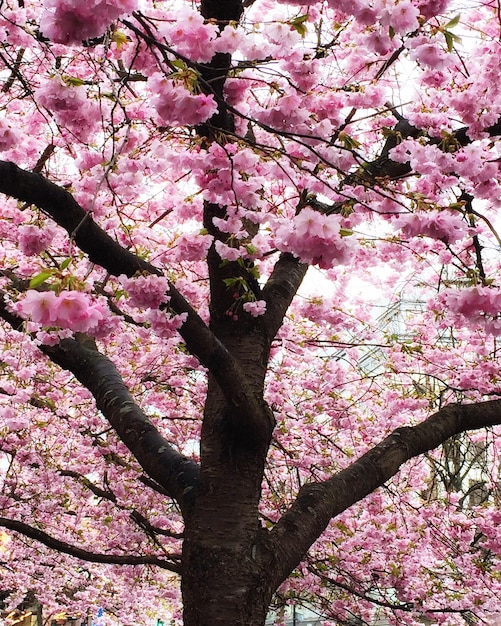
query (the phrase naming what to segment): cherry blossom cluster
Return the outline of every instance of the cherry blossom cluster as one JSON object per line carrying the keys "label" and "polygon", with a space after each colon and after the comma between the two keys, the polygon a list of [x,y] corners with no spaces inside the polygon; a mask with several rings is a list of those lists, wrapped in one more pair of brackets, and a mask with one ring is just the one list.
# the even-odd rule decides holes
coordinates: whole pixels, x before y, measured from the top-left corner
{"label": "cherry blossom cluster", "polygon": [[348,263],[356,252],[357,244],[355,238],[348,236],[343,236],[343,226],[346,230],[345,220],[339,215],[325,215],[306,207],[290,223],[281,222],[275,232],[275,243],[278,249],[290,251],[304,262],[318,265],[323,268],[329,268],[335,265]]}
{"label": "cherry blossom cluster", "polygon": [[137,6],[137,0],[92,0],[84,2],[77,0],[45,0],[40,25],[41,32],[52,41],[65,44],[78,44],[87,39],[101,36],[112,22],[125,13],[131,13]]}
{"label": "cherry blossom cluster", "polygon": [[80,85],[72,85],[65,82],[61,76],[56,76],[47,80],[38,87],[35,94],[35,98],[38,104],[49,110],[54,116],[57,122],[68,129],[78,137],[87,138],[100,117],[99,105],[88,98],[84,87]]}
{"label": "cherry blossom cluster", "polygon": [[78,291],[63,291],[57,295],[54,291],[38,291],[30,289],[26,293],[24,297],[13,306],[15,312],[44,327],[58,327],[64,329],[70,329],[77,332],[87,332],[91,334],[96,331],[100,323],[106,317],[106,311],[102,302],[85,293]]}
{"label": "cherry blossom cluster", "polygon": [[485,328],[486,332],[495,335],[501,334],[501,292],[499,288],[493,287],[474,286],[476,287],[465,288],[461,290],[445,290],[440,295],[440,300],[448,314],[454,317],[472,327],[479,326]]}
{"label": "cherry blossom cluster", "polygon": [[163,123],[171,125],[194,125],[202,123],[211,117],[217,110],[217,104],[212,95],[208,95],[201,93],[197,94],[193,94],[182,84],[178,82],[166,79],[162,75],[156,74],[150,78],[151,89],[153,93],[160,94],[154,99],[153,103]]}
{"label": "cherry blossom cluster", "polygon": [[421,212],[400,215],[394,220],[393,224],[402,231],[404,237],[409,238],[417,236],[423,236],[442,241],[446,243],[452,243],[463,239],[472,235],[472,229],[468,227],[463,218],[460,214],[444,210],[443,211]]}

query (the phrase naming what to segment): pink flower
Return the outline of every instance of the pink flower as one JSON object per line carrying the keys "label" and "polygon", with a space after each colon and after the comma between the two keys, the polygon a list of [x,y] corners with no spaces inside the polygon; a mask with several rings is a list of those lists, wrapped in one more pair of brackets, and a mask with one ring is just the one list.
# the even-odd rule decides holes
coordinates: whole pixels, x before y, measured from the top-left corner
{"label": "pink flower", "polygon": [[361,8],[354,13],[354,16],[357,22],[365,26],[369,26],[375,24],[378,20],[380,16],[376,8],[366,6]]}
{"label": "pink flower", "polygon": [[357,242],[351,237],[342,236],[341,231],[343,227],[343,218],[338,215],[324,215],[307,207],[290,222],[283,222],[277,229],[275,235],[275,245],[279,250],[290,252],[306,263],[318,264],[322,268],[327,268],[346,263],[352,259],[357,247]]}
{"label": "pink flower", "polygon": [[78,330],[82,330],[88,326],[87,321],[89,317],[89,299],[87,295],[78,291],[65,291],[58,296],[56,304],[57,324],[59,326],[69,328],[79,326]]}
{"label": "pink flower", "polygon": [[44,4],[45,9],[41,18],[40,27],[43,34],[54,42],[66,44],[79,43],[90,38],[97,37],[103,34],[111,23],[123,14],[132,12],[137,6],[137,0],[88,0],[84,2],[76,2],[72,0],[46,0]]}
{"label": "pink flower", "polygon": [[104,318],[104,309],[101,303],[93,300],[88,294],[76,291],[65,291],[58,295],[52,291],[40,292],[33,290],[28,290],[24,298],[14,306],[14,310],[18,313],[45,327],[58,327],[79,332],[92,332]]}
{"label": "pink flower", "polygon": [[167,278],[159,276],[152,275],[129,278],[122,275],[120,278],[120,282],[129,295],[129,304],[134,307],[143,308],[157,308],[163,303],[168,302],[168,297],[166,293],[169,287]]}
{"label": "pink flower", "polygon": [[176,12],[176,19],[172,27],[167,26],[164,31],[164,35],[171,45],[180,53],[197,62],[206,62],[210,61],[215,52],[213,43],[217,36],[219,31],[218,27],[212,23],[207,23],[199,12],[185,5],[181,5]]}
{"label": "pink flower", "polygon": [[151,89],[159,95],[154,99],[153,103],[159,115],[165,123],[173,125],[197,125],[207,120],[217,112],[217,104],[212,95],[201,94],[193,95],[182,85],[170,80],[165,79],[156,75],[150,79]]}
{"label": "pink flower", "polygon": [[31,318],[35,322],[45,326],[55,325],[58,316],[57,311],[57,295],[52,291],[40,292],[33,290],[28,290],[24,298],[15,305],[16,312],[20,312],[23,316]]}
{"label": "pink flower", "polygon": [[87,137],[93,126],[100,118],[99,106],[95,102],[88,100],[84,86],[69,86],[57,75],[41,84],[35,92],[35,98],[38,104],[44,107],[52,113],[59,124],[67,126],[75,135]]}
{"label": "pink flower", "polygon": [[392,41],[389,36],[385,33],[377,32],[376,31],[369,34],[366,39],[366,43],[368,48],[377,54],[381,55],[385,55],[392,49],[393,45]]}
{"label": "pink flower", "polygon": [[419,236],[424,236],[450,243],[461,240],[470,235],[471,231],[464,222],[459,214],[449,211],[444,210],[439,212],[419,213],[398,216],[394,221],[395,226],[401,229],[404,236],[409,238]]}
{"label": "pink flower", "polygon": [[204,259],[213,240],[212,235],[196,234],[182,234],[176,241],[176,247],[173,253],[175,260],[180,261],[196,261]]}
{"label": "pink flower", "polygon": [[383,17],[381,21],[386,25],[390,25],[397,34],[405,34],[415,31],[419,25],[418,19],[420,12],[409,0],[403,0],[394,5],[394,6],[390,13]]}
{"label": "pink flower", "polygon": [[188,314],[184,313],[179,315],[171,315],[165,311],[162,311],[158,309],[150,309],[145,315],[145,320],[149,322],[155,334],[161,337],[171,337],[182,325],[186,321]]}
{"label": "pink flower", "polygon": [[421,0],[418,4],[418,8],[421,15],[428,19],[444,12],[447,7],[449,0]]}
{"label": "pink flower", "polygon": [[19,140],[19,136],[17,132],[12,129],[4,120],[0,119],[0,152],[8,150],[14,146]]}
{"label": "pink flower", "polygon": [[218,38],[213,43],[213,48],[214,52],[220,52],[233,54],[241,44],[245,35],[242,30],[243,29],[236,28],[232,25],[227,25],[221,32]]}
{"label": "pink flower", "polygon": [[53,226],[41,227],[30,224],[25,224],[18,227],[19,249],[28,256],[34,256],[47,249],[55,235],[55,229]]}
{"label": "pink flower", "polygon": [[266,302],[263,300],[259,300],[257,301],[247,302],[243,304],[243,310],[245,311],[254,317],[260,316],[264,314],[266,310]]}
{"label": "pink flower", "polygon": [[427,43],[417,46],[410,54],[410,58],[419,61],[421,64],[433,69],[442,69],[446,65],[450,55],[433,43]]}
{"label": "pink flower", "polygon": [[215,244],[215,248],[221,259],[228,261],[235,261],[243,256],[243,251],[239,247],[235,248],[229,246],[218,240],[216,240]]}

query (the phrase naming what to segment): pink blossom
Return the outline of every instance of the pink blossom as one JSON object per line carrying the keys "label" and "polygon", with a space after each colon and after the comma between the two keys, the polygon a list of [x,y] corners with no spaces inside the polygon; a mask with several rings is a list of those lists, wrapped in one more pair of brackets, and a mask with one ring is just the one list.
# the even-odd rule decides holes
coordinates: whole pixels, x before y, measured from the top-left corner
{"label": "pink blossom", "polygon": [[432,212],[426,213],[422,212],[398,216],[393,222],[396,227],[401,229],[404,236],[409,238],[419,236],[424,236],[450,243],[463,239],[471,234],[471,230],[464,222],[460,214],[445,210],[438,212]]}
{"label": "pink blossom", "polygon": [[379,55],[386,55],[393,47],[392,41],[389,36],[385,33],[374,31],[369,34],[366,39],[366,43],[369,49]]}
{"label": "pink blossom", "polygon": [[224,243],[219,240],[215,240],[215,248],[221,259],[228,261],[235,261],[243,256],[243,251],[238,247],[231,247]]}
{"label": "pink blossom", "polygon": [[259,301],[245,302],[242,309],[254,317],[262,316],[266,311],[266,302],[263,300],[257,300]]}
{"label": "pink blossom", "polygon": [[99,108],[96,103],[88,99],[84,86],[68,86],[59,75],[41,84],[35,93],[35,98],[38,104],[46,108],[52,113],[59,124],[67,126],[76,136],[87,136],[100,117]]}
{"label": "pink blossom", "polygon": [[176,241],[176,246],[172,253],[176,261],[197,261],[203,259],[207,254],[207,252],[213,240],[213,236],[206,234],[182,234]]}
{"label": "pink blossom", "polygon": [[391,25],[396,34],[406,34],[412,32],[418,28],[419,24],[418,20],[419,14],[419,9],[412,4],[409,0],[401,0],[392,7],[387,9],[388,13],[381,20],[384,25]]}
{"label": "pink blossom", "polygon": [[58,327],[80,332],[92,332],[104,318],[104,308],[101,302],[96,301],[87,294],[76,291],[64,291],[57,295],[52,291],[39,292],[35,290],[28,290],[23,298],[14,305],[15,311],[41,325],[47,327]]}
{"label": "pink blossom", "polygon": [[418,3],[418,8],[421,15],[428,19],[437,15],[439,15],[445,11],[449,3],[449,0],[420,0]]}
{"label": "pink blossom", "polygon": [[31,224],[24,224],[19,227],[17,232],[19,240],[19,247],[22,252],[29,256],[34,256],[47,249],[55,236],[56,230],[53,226],[38,226]]}
{"label": "pink blossom", "polygon": [[377,8],[373,7],[365,6],[356,11],[354,14],[355,19],[361,24],[365,26],[369,26],[376,23],[380,17],[380,12]]}
{"label": "pink blossom", "polygon": [[81,330],[91,325],[87,323],[91,310],[89,298],[86,294],[78,291],[63,291],[57,298],[56,305],[57,325],[68,328],[72,327],[76,330]]}
{"label": "pink blossom", "polygon": [[288,251],[307,263],[318,264],[322,269],[345,263],[352,259],[358,244],[350,237],[343,237],[340,232],[343,225],[343,218],[338,215],[324,215],[307,207],[290,222],[280,224],[275,233],[275,244],[279,250]]}
{"label": "pink blossom", "polygon": [[0,152],[6,151],[12,148],[19,140],[19,134],[4,120],[0,118]]}
{"label": "pink blossom", "polygon": [[217,112],[217,104],[212,95],[201,94],[193,95],[183,85],[157,75],[150,79],[152,90],[159,95],[153,100],[153,104],[164,123],[175,125],[196,125],[205,121]]}
{"label": "pink blossom", "polygon": [[54,326],[58,318],[57,311],[57,304],[58,300],[56,294],[52,291],[39,292],[35,290],[28,290],[24,298],[15,305],[15,310],[23,315],[44,326]]}
{"label": "pink blossom", "polygon": [[16,411],[13,406],[5,406],[0,411],[0,433],[4,426],[10,431],[17,431],[25,429],[29,427],[30,421],[27,415],[23,413],[19,406]]}
{"label": "pink blossom", "polygon": [[226,233],[231,233],[239,239],[247,234],[243,229],[242,222],[238,216],[234,215],[233,216],[229,216],[225,219],[214,217],[213,220],[213,224],[217,227],[219,231]]}
{"label": "pink blossom", "polygon": [[245,36],[242,30],[234,27],[233,25],[227,25],[221,32],[218,37],[214,41],[212,45],[214,52],[220,52],[233,54],[241,44]]}
{"label": "pink blossom", "polygon": [[[182,4],[176,12],[176,18],[172,25],[166,26],[163,33],[166,38],[176,51],[193,60],[199,62],[206,62],[210,61],[215,52],[213,43],[217,36],[219,31],[217,26],[212,23],[206,23],[200,13],[186,4]],[[228,36],[229,35],[225,35],[225,40]]]}
{"label": "pink blossom", "polygon": [[42,33],[52,41],[65,44],[72,44],[79,43],[85,40],[102,35],[111,23],[123,14],[132,12],[137,7],[137,0],[88,0],[84,2],[73,0],[45,0],[44,4],[45,10],[42,14],[40,25]]}
{"label": "pink blossom", "polygon": [[165,311],[157,309],[150,309],[145,315],[145,320],[149,322],[155,334],[161,337],[171,337],[182,325],[186,321],[188,313],[184,313],[179,315],[172,315]]}
{"label": "pink blossom", "polygon": [[410,58],[418,61],[429,68],[439,70],[445,67],[451,55],[448,54],[435,43],[425,43],[416,47],[411,51]]}
{"label": "pink blossom", "polygon": [[169,287],[168,279],[161,276],[151,275],[128,278],[122,275],[120,279],[121,284],[127,292],[129,297],[129,304],[134,307],[143,308],[157,308],[163,303],[168,302],[167,292]]}

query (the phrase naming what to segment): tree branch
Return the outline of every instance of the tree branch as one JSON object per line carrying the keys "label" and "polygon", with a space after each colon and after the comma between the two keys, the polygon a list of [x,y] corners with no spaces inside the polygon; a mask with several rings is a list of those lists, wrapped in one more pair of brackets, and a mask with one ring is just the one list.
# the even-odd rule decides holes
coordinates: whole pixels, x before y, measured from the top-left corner
{"label": "tree branch", "polygon": [[[118,506],[122,510],[128,510],[126,507],[118,505],[115,493],[109,489],[102,489],[86,477],[78,472],[70,470],[59,470],[60,475],[76,479],[88,489],[98,498],[107,500]],[[147,518],[135,509],[129,510],[130,517],[140,528],[151,536],[160,535],[181,539],[183,534],[173,532],[169,530],[155,526],[149,522]]]}
{"label": "tree branch", "polygon": [[275,266],[262,291],[262,295],[267,304],[266,312],[263,319],[270,342],[274,338],[282,323],[284,316],[303,280],[308,268],[307,264],[301,262],[290,253],[282,253]]}
{"label": "tree branch", "polygon": [[96,563],[126,565],[138,565],[151,564],[176,573],[180,573],[180,567],[176,564],[165,560],[153,555],[134,556],[132,555],[118,555],[104,554],[91,552],[57,539],[42,531],[22,522],[2,517],[0,517],[0,526],[9,530],[14,531],[39,542],[50,548],[82,560]]}
{"label": "tree branch", "polygon": [[13,197],[21,201],[37,206],[60,226],[64,228],[78,247],[86,253],[91,261],[107,270],[111,274],[116,276],[124,274],[131,278],[136,272],[144,271],[155,274],[162,274],[159,270],[123,247],[96,224],[91,215],[80,206],[69,192],[48,180],[40,174],[23,170],[11,162],[0,161],[0,192]]}
{"label": "tree branch", "polygon": [[276,577],[273,584],[278,586],[294,570],[310,547],[326,528],[330,520],[370,494],[397,473],[402,464],[414,457],[440,446],[449,438],[462,432],[501,424],[501,399],[467,405],[453,404],[445,407],[420,424],[412,427],[402,427],[397,429],[385,439],[344,470],[323,482],[306,484],[300,490],[297,498],[269,534],[275,561]]}
{"label": "tree branch", "polygon": [[195,496],[199,473],[198,465],[175,450],[153,425],[131,395],[112,361],[97,350],[94,341],[88,338],[66,339],[55,346],[41,346],[41,350],[55,363],[68,370],[92,393],[98,407],[147,474],[165,488],[179,504],[185,514]]}
{"label": "tree branch", "polygon": [[[95,223],[91,215],[80,206],[69,192],[49,181],[39,174],[23,170],[13,163],[0,161],[0,192],[37,206],[68,232],[77,246],[88,255],[89,259],[115,276],[122,274],[130,277],[139,272],[161,275],[162,271],[124,248]],[[169,282],[169,292],[170,298],[167,306],[177,314],[186,314],[187,318],[178,332],[185,341],[187,349],[209,369],[223,391],[230,406],[238,407],[243,420],[248,420],[251,432],[257,430],[263,424],[254,424],[256,417],[263,413],[257,398],[249,391],[245,375],[235,359],[176,288],[173,284]]]}
{"label": "tree branch", "polygon": [[[151,423],[147,416],[137,404],[131,395],[112,361],[97,350],[94,340],[81,334],[77,339],[65,339],[55,346],[40,346],[40,350],[59,366],[71,372],[92,394],[97,406],[147,474],[162,487],[178,502],[185,514],[194,497],[200,469],[197,464],[176,451]],[[7,310],[4,300],[0,298],[0,317],[10,324],[14,329],[21,329],[23,320]]]}

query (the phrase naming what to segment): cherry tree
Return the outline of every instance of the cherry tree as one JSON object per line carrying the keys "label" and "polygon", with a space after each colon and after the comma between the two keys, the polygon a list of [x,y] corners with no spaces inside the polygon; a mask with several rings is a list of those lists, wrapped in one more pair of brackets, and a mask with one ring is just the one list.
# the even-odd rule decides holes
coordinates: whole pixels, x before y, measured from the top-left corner
{"label": "cherry tree", "polygon": [[[499,72],[501,25],[497,3],[436,0],[222,1],[76,0],[3,0],[0,4],[0,138],[1,292],[0,469],[1,585],[14,607],[28,594],[42,602],[46,617],[62,609],[83,615],[101,608],[124,624],[146,624],[152,615],[166,615],[187,626],[263,625],[271,604],[279,611],[290,602],[312,603],[333,623],[369,623],[377,611],[397,625],[493,623],[501,611],[499,468],[501,409],[498,360],[501,301],[497,212],[500,202],[501,81]],[[383,309],[418,302],[400,318],[396,329],[376,321]],[[469,500],[470,477],[481,462],[482,499]]]}

